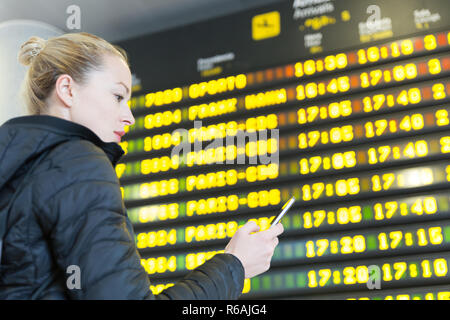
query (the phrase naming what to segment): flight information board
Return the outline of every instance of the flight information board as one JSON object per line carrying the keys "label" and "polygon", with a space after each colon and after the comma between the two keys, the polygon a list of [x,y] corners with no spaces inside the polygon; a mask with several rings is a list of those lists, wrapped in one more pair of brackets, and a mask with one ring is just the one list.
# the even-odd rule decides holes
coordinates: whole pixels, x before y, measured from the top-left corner
{"label": "flight information board", "polygon": [[142,265],[151,280],[151,290],[157,294],[224,249],[238,228],[252,218],[264,231],[289,197],[296,196],[297,202],[282,220],[285,230],[275,251],[270,270],[245,282],[242,299],[278,298],[323,299],[450,299],[450,291],[450,33],[450,3],[446,1],[409,1],[291,0],[119,43],[129,54],[133,76],[133,95],[129,103],[136,120],[120,143],[126,153],[116,167],[126,208],[135,231],[135,239]]}

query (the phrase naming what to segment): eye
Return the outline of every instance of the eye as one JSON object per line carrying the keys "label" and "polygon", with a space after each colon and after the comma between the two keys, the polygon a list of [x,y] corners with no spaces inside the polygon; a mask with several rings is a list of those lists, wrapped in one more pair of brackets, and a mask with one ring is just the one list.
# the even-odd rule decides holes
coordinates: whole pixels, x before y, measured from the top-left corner
{"label": "eye", "polygon": [[115,94],[115,96],[118,100],[118,102],[120,102],[125,98],[123,96]]}

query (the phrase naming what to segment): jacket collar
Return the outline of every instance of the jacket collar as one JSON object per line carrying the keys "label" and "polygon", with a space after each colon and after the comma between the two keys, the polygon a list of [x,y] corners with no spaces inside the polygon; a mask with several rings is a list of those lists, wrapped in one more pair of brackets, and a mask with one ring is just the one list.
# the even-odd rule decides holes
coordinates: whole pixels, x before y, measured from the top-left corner
{"label": "jacket collar", "polygon": [[118,143],[112,142],[103,142],[93,131],[86,127],[77,123],[57,117],[46,115],[31,115],[27,116],[17,117],[9,120],[4,124],[18,124],[35,127],[39,127],[44,129],[50,131],[64,135],[77,136],[90,141],[103,150],[114,167],[123,155],[124,151]]}

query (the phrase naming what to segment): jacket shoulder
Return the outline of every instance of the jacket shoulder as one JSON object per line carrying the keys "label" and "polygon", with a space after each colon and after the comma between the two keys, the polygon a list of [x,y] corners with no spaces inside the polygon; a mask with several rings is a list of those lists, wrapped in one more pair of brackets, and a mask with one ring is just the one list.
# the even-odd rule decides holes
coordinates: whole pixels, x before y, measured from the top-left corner
{"label": "jacket shoulder", "polygon": [[51,163],[49,169],[52,170],[63,170],[65,173],[70,172],[76,173],[76,177],[83,179],[84,178],[104,178],[109,176],[114,173],[114,169],[104,151],[91,142],[86,140],[72,140],[59,145],[50,152],[48,156]]}
{"label": "jacket shoulder", "polygon": [[33,181],[35,187],[33,191],[44,190],[47,196],[40,195],[45,198],[61,189],[71,185],[85,182],[94,181],[119,185],[118,179],[114,169],[106,154],[101,149],[91,142],[86,140],[72,140],[61,144],[51,150],[44,160],[38,173]]}

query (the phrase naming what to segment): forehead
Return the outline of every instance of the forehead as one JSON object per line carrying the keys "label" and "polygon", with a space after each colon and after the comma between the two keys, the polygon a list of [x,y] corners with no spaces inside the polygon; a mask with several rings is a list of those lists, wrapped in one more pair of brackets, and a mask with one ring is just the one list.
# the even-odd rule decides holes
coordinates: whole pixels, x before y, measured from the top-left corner
{"label": "forehead", "polygon": [[113,55],[105,55],[103,63],[103,72],[104,76],[108,77],[113,83],[122,82],[129,87],[131,86],[131,73],[129,68],[123,59],[117,56]]}

